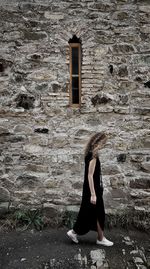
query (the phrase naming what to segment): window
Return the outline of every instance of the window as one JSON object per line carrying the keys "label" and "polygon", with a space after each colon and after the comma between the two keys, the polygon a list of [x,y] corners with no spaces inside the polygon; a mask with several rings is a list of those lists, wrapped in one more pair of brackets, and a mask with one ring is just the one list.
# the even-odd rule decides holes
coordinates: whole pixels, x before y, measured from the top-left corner
{"label": "window", "polygon": [[70,50],[70,105],[74,107],[79,107],[81,104],[81,44],[79,39],[75,36],[73,36],[73,38],[69,40]]}

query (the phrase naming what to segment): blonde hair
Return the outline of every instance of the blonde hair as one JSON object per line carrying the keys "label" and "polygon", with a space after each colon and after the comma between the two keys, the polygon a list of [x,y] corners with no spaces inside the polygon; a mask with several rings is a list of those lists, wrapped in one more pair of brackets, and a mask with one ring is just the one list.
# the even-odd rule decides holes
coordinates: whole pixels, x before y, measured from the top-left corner
{"label": "blonde hair", "polygon": [[107,135],[103,132],[99,132],[94,134],[90,137],[90,138],[86,145],[84,153],[84,157],[86,157],[89,152],[92,152],[93,157],[96,157],[97,155],[97,154],[94,150],[95,146],[101,141],[107,139]]}

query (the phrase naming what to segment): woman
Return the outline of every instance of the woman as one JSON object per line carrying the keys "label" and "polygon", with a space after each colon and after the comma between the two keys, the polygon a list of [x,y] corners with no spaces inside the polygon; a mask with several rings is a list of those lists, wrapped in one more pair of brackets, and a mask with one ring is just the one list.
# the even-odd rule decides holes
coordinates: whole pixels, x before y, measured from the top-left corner
{"label": "woman", "polygon": [[100,245],[108,246],[112,246],[114,243],[108,240],[104,237],[104,231],[105,213],[103,199],[103,185],[101,171],[101,166],[100,161],[98,155],[98,151],[105,146],[107,140],[107,136],[104,132],[100,132],[93,135],[89,140],[86,147],[85,152],[85,165],[84,180],[81,205],[76,222],[74,225],[73,229],[68,231],[67,234],[73,242],[78,243],[77,235],[82,235],[90,231],[90,230],[97,231],[98,237],[96,243]]}

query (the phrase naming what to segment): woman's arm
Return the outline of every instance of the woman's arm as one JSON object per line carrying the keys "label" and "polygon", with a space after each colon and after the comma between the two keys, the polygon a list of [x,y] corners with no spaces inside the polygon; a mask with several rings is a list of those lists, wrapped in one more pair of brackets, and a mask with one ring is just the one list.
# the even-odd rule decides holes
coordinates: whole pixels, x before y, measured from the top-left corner
{"label": "woman's arm", "polygon": [[92,204],[96,204],[96,198],[97,200],[94,186],[93,176],[95,168],[96,162],[96,158],[94,158],[90,161],[89,165],[88,176],[88,180],[91,194],[91,198],[90,201]]}

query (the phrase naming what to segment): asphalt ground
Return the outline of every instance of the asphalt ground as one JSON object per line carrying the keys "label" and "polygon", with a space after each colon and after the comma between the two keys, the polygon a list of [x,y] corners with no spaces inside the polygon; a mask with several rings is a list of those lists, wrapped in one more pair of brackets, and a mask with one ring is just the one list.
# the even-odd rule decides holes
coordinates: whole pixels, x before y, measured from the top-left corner
{"label": "asphalt ground", "polygon": [[[105,230],[105,236],[110,240],[114,242],[114,246],[110,247],[99,246],[95,244],[97,235],[96,232],[89,232],[88,234],[79,237],[79,244],[74,243],[66,236],[67,228],[62,228],[60,229],[45,229],[41,231],[28,230],[21,232],[12,231],[8,233],[0,232],[0,269],[47,269],[56,268],[67,269],[92,268],[93,262],[90,255],[91,251],[102,249],[105,253],[105,260],[108,266],[103,267],[101,268],[119,269],[150,268],[147,263],[150,263],[150,234],[136,230],[129,230],[117,229]],[[138,257],[143,261],[138,268],[135,262],[135,256]]]}

